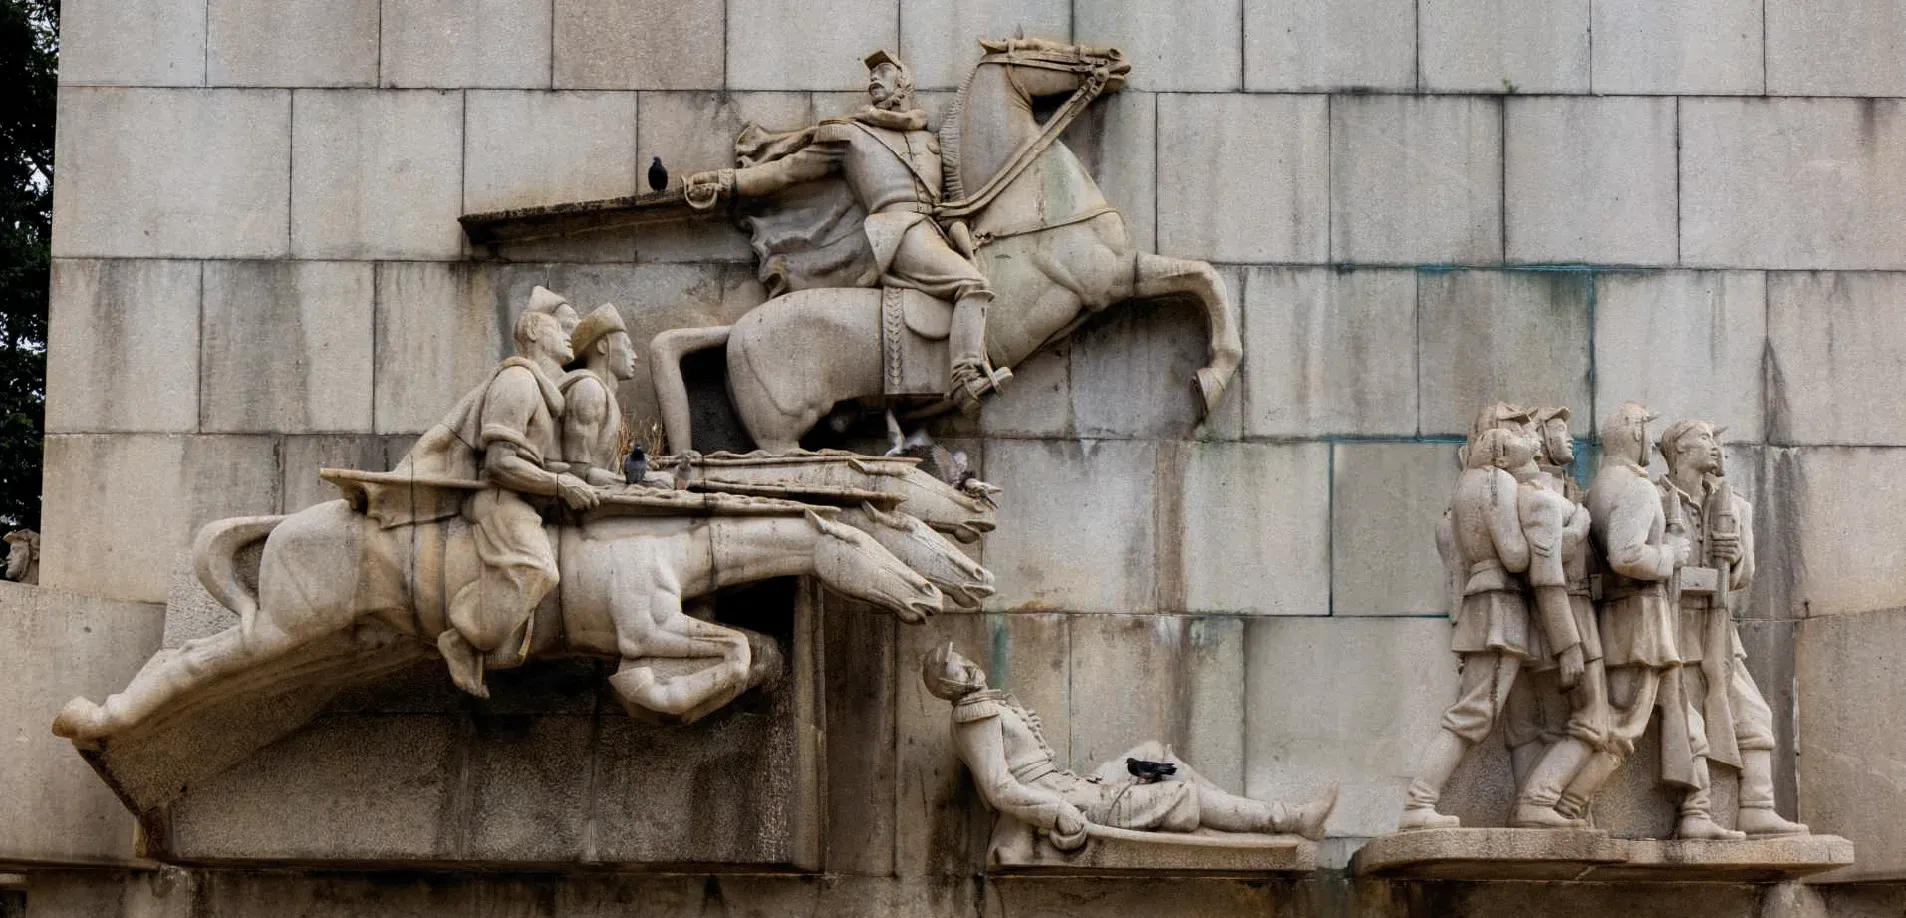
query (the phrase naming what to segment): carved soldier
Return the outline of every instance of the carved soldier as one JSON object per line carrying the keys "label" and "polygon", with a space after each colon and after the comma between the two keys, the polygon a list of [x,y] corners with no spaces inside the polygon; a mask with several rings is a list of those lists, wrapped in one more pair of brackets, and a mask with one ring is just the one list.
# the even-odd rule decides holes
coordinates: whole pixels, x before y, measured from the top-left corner
{"label": "carved soldier", "polygon": [[1669,472],[1658,481],[1664,503],[1677,506],[1691,544],[1691,566],[1683,569],[1679,593],[1680,639],[1684,693],[1695,714],[1690,723],[1697,755],[1704,745],[1707,758],[1737,767],[1742,772],[1737,827],[1749,836],[1768,837],[1806,834],[1807,826],[1780,818],[1774,808],[1771,759],[1774,741],[1771,711],[1748,670],[1732,611],[1733,600],[1750,588],[1755,568],[1752,504],[1734,494],[1724,474],[1723,452],[1717,436],[1725,429],[1700,420],[1681,420],[1667,429],[1658,445]]}
{"label": "carved soldier", "polygon": [[[1004,817],[995,841],[1030,843],[1030,838],[1012,839],[1014,827],[1043,833],[1060,850],[1075,850],[1087,843],[1088,824],[1147,831],[1190,832],[1203,828],[1245,833],[1288,833],[1318,840],[1337,796],[1335,787],[1302,808],[1232,795],[1199,776],[1166,747],[1156,742],[1142,744],[1088,776],[1063,770],[1043,736],[1038,716],[1007,692],[988,688],[984,671],[954,650],[950,642],[924,656],[920,674],[930,694],[951,702],[955,746],[987,806]],[[1148,781],[1132,775],[1127,758],[1170,765],[1161,780]]]}
{"label": "carved soldier", "polygon": [[614,306],[606,303],[582,318],[571,335],[572,347],[583,368],[567,373],[557,385],[565,400],[562,421],[562,457],[568,466],[568,472],[593,485],[611,487],[626,483],[617,466],[621,455],[622,416],[616,392],[618,383],[634,376],[636,357],[623,320]]}
{"label": "carved soldier", "polygon": [[985,311],[994,297],[988,281],[968,257],[956,250],[931,214],[941,199],[942,171],[938,137],[926,128],[926,112],[914,106],[913,75],[897,57],[879,50],[864,59],[870,72],[868,89],[872,104],[844,117],[829,118],[811,131],[811,140],[781,157],[743,168],[698,173],[688,178],[684,194],[698,206],[708,206],[721,196],[758,197],[836,174],[844,180],[867,214],[864,230],[871,247],[880,285],[915,289],[955,303],[950,336],[951,364],[948,394],[970,412],[979,398],[1011,377],[1010,370],[992,370],[985,348]]}
{"label": "carved soldier", "polygon": [[485,698],[484,669],[520,665],[530,649],[532,612],[559,579],[555,559],[535,495],[556,496],[573,508],[595,507],[600,497],[586,482],[568,473],[560,460],[560,423],[565,403],[554,379],[573,356],[568,333],[559,314],[568,308],[565,300],[539,287],[513,329],[517,354],[504,360],[484,383],[463,397],[444,419],[424,434],[393,471],[423,478],[476,479],[487,485],[468,499],[463,514],[471,523],[481,570],[479,578],[448,599],[450,627],[437,642],[457,686]]}

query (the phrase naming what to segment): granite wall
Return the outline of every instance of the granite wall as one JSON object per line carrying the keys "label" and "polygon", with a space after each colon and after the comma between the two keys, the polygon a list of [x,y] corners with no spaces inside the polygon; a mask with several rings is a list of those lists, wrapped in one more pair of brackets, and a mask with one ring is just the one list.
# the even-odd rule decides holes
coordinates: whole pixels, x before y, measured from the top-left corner
{"label": "granite wall", "polygon": [[[1793,809],[1794,632],[1805,620],[1906,604],[1906,402],[1889,395],[1906,365],[1906,10],[1892,0],[1159,0],[65,0],[42,583],[106,599],[163,602],[173,560],[198,525],[219,516],[293,510],[326,497],[316,467],[386,462],[503,352],[509,319],[533,283],[620,306],[636,332],[730,320],[762,299],[742,236],[724,225],[654,228],[472,252],[456,226],[459,213],[630,194],[656,155],[678,173],[727,164],[730,138],[749,119],[787,128],[854,105],[866,50],[887,46],[911,60],[929,108],[944,107],[986,37],[1025,33],[1124,48],[1134,77],[1066,134],[1146,248],[1216,262],[1242,308],[1246,362],[1223,410],[1197,425],[1186,377],[1202,362],[1202,322],[1178,304],[1124,305],[1027,365],[978,423],[943,427],[1007,493],[984,557],[1002,584],[987,614],[949,615],[881,642],[875,742],[891,751],[865,802],[877,839],[832,873],[898,878],[858,889],[940,889],[949,914],[984,907],[964,838],[972,808],[945,739],[945,709],[911,675],[930,642],[956,638],[1042,713],[1060,753],[1085,766],[1150,736],[1169,741],[1213,779],[1262,795],[1303,795],[1342,780],[1332,858],[1392,826],[1413,758],[1455,685],[1432,536],[1470,413],[1495,398],[1569,405],[1582,435],[1621,400],[1729,424],[1731,472],[1755,498],[1763,568],[1742,631],[1780,725],[1782,809]],[[1799,793],[1800,818],[1855,838],[1867,878],[1906,876],[1906,849]],[[645,370],[624,392],[639,422],[651,415]],[[1240,915],[1269,891],[1238,886]]]}

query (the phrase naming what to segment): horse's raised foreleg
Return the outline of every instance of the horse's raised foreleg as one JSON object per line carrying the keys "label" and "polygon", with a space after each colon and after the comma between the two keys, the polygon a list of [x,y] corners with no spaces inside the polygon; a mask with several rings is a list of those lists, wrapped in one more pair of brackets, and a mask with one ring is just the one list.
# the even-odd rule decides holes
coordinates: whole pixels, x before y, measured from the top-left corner
{"label": "horse's raised foreleg", "polygon": [[1132,272],[1132,298],[1154,298],[1185,295],[1196,300],[1205,311],[1210,330],[1210,363],[1197,371],[1194,381],[1203,415],[1208,417],[1217,410],[1241,360],[1242,352],[1237,309],[1217,271],[1207,262],[1165,256],[1146,252],[1136,252]]}
{"label": "horse's raised foreleg", "polygon": [[688,353],[720,346],[728,342],[730,326],[675,329],[657,334],[650,342],[650,372],[669,449],[679,455],[693,448],[689,403],[681,368],[681,359]]}
{"label": "horse's raised foreleg", "polygon": [[691,721],[727,703],[749,687],[751,655],[747,637],[736,630],[682,615],[679,585],[662,576],[655,584],[619,584],[609,599],[622,663],[610,682],[620,701],[633,715],[639,708]]}

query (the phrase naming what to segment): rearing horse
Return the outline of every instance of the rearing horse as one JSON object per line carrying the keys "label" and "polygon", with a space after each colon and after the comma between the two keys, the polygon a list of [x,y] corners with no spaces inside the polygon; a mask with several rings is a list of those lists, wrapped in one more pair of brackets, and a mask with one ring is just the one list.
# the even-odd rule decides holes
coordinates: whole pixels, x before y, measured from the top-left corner
{"label": "rearing horse", "polygon": [[[946,198],[939,216],[967,224],[954,240],[971,239],[974,260],[997,296],[986,321],[988,356],[995,366],[1014,367],[1115,302],[1173,296],[1190,297],[1203,306],[1210,328],[1210,363],[1193,378],[1202,415],[1217,409],[1242,357],[1236,309],[1216,271],[1207,263],[1136,250],[1121,214],[1112,208],[1078,159],[1054,136],[1063,124],[1041,123],[1034,115],[1035,100],[1117,90],[1130,68],[1119,51],[1020,39],[981,43],[987,53],[963,85],[941,129]],[[840,400],[886,397],[890,402],[917,390],[895,386],[900,353],[943,380],[948,361],[945,331],[951,307],[916,291],[883,291],[872,288],[814,288],[775,297],[747,313],[733,326],[670,330],[650,342],[657,396],[669,442],[677,450],[691,449],[690,411],[679,365],[684,354],[726,344],[728,388],[741,421],[760,448],[777,453],[796,449],[800,438]],[[1069,119],[1079,106],[1068,103],[1055,118]]]}

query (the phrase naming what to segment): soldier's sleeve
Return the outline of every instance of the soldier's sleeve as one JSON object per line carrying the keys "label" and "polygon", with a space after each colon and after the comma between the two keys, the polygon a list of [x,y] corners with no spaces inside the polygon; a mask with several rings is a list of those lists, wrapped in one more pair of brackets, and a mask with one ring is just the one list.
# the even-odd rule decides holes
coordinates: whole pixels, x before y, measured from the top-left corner
{"label": "soldier's sleeve", "polygon": [[773,193],[792,186],[824,178],[838,168],[849,143],[846,131],[855,130],[850,126],[825,122],[816,132],[814,141],[794,153],[772,161],[735,170],[735,193],[741,197],[755,197]]}
{"label": "soldier's sleeve", "polygon": [[1530,551],[1521,523],[1519,505],[1521,487],[1511,474],[1501,469],[1491,468],[1489,472],[1489,502],[1486,514],[1486,520],[1498,558],[1507,570],[1518,573],[1527,570],[1530,560]]}
{"label": "soldier's sleeve", "polygon": [[1609,503],[1609,519],[1604,522],[1604,557],[1610,569],[1635,580],[1664,580],[1673,575],[1675,557],[1663,546],[1649,544],[1655,518],[1660,506],[1659,496],[1654,487],[1640,478],[1623,482]]}
{"label": "soldier's sleeve", "polygon": [[498,444],[510,445],[522,457],[538,464],[546,461],[540,450],[527,439],[526,432],[542,397],[538,383],[527,369],[513,366],[504,369],[495,376],[485,396],[480,415],[479,449],[486,451]]}
{"label": "soldier's sleeve", "polygon": [[1563,567],[1562,535],[1564,526],[1563,511],[1559,500],[1546,492],[1524,485],[1518,500],[1518,510],[1529,552],[1527,576],[1531,586],[1565,586],[1567,582]]}

